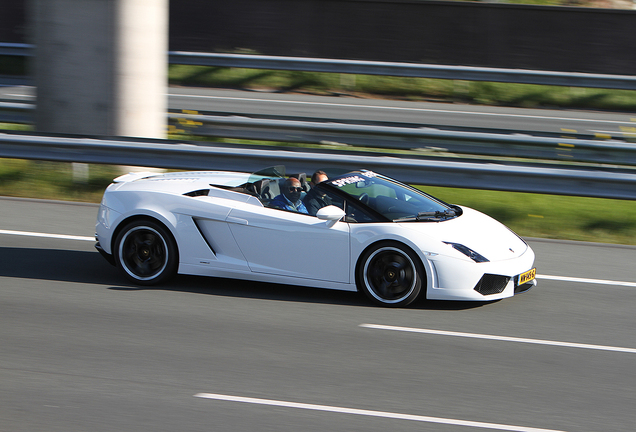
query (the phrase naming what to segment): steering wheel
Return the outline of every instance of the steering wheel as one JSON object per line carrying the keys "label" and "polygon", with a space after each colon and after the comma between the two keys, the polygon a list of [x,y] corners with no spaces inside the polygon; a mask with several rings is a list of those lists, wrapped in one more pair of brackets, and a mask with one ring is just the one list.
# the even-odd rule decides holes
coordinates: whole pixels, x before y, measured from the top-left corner
{"label": "steering wheel", "polygon": [[369,201],[369,195],[366,193],[362,193],[358,198],[363,204],[368,205]]}

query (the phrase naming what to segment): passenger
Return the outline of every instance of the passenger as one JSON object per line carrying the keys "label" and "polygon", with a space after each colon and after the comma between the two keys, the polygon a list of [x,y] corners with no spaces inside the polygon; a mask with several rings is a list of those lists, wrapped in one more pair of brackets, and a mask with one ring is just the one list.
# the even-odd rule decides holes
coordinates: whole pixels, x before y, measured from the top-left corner
{"label": "passenger", "polygon": [[300,181],[298,179],[289,177],[285,182],[280,195],[276,196],[270,203],[270,207],[281,208],[279,209],[295,211],[306,214],[308,213],[307,209],[301,199],[301,195],[302,189]]}
{"label": "passenger", "polygon": [[331,198],[323,192],[320,191],[315,188],[316,185],[329,179],[327,175],[323,170],[318,170],[313,174],[310,182],[311,188],[303,200],[304,203],[310,215],[315,215],[320,208],[333,204]]}

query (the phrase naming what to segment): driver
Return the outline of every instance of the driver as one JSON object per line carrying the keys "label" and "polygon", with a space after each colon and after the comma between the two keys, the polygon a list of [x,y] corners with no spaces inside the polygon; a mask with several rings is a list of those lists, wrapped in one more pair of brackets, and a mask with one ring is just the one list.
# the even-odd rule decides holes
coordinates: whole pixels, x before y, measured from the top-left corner
{"label": "driver", "polygon": [[281,191],[282,193],[274,198],[270,203],[271,207],[298,212],[301,213],[308,214],[308,211],[301,199],[301,195],[302,189],[300,181],[298,179],[290,177],[291,178],[286,179]]}
{"label": "driver", "polygon": [[323,170],[318,170],[313,174],[310,182],[311,188],[305,197],[303,201],[310,215],[316,215],[317,211],[321,208],[332,204],[332,199],[323,192],[318,191],[315,187],[318,183],[328,180],[327,174]]}

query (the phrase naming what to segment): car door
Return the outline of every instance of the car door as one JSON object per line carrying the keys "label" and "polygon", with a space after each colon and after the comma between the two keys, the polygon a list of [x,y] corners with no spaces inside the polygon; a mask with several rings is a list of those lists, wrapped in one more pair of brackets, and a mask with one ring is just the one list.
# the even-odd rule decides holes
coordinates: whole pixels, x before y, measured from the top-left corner
{"label": "car door", "polygon": [[232,209],[226,220],[252,272],[287,276],[292,277],[344,283],[349,283],[350,250],[349,241],[349,223],[339,221],[335,223],[321,220],[314,216],[270,208],[254,207],[254,209],[240,208]]}

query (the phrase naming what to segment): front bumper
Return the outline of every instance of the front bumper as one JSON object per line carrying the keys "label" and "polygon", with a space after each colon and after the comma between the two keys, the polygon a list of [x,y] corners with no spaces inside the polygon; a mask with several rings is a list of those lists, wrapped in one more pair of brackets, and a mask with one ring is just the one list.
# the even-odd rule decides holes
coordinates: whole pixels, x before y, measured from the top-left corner
{"label": "front bumper", "polygon": [[517,284],[517,276],[534,268],[534,253],[529,247],[525,253],[517,258],[495,262],[477,263],[451,257],[438,256],[430,260],[431,266],[434,274],[429,283],[427,294],[427,299],[481,301],[490,301],[510,297],[528,290],[536,285],[536,278],[521,285]]}

